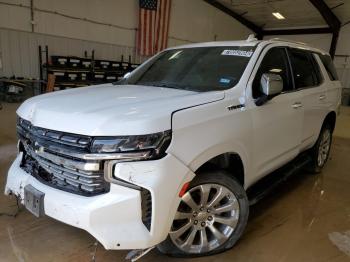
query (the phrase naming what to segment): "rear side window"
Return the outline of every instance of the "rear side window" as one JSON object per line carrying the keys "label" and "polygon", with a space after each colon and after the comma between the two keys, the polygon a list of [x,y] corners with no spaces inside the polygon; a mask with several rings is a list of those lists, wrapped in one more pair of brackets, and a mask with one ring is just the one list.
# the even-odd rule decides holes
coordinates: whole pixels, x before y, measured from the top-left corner
{"label": "rear side window", "polygon": [[323,78],[319,64],[316,59],[314,53],[310,53],[310,59],[311,59],[314,66],[315,71],[317,79],[318,85],[319,85],[323,82],[324,78]]}
{"label": "rear side window", "polygon": [[328,74],[331,81],[334,81],[339,80],[335,67],[331,58],[329,55],[322,55],[320,54],[319,56]]}
{"label": "rear side window", "polygon": [[289,52],[290,60],[292,65],[294,81],[295,81],[295,87],[296,89],[312,87],[320,85],[321,79],[319,69],[316,63],[313,59],[312,53],[301,50],[295,49],[291,49],[287,52]]}

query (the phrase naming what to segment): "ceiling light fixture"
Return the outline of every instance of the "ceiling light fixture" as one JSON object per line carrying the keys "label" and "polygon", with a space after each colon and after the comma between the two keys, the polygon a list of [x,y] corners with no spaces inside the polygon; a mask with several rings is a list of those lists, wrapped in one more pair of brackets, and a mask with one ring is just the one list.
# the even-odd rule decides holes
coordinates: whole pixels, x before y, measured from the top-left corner
{"label": "ceiling light fixture", "polygon": [[278,19],[281,20],[286,18],[281,14],[278,12],[273,12],[272,14]]}

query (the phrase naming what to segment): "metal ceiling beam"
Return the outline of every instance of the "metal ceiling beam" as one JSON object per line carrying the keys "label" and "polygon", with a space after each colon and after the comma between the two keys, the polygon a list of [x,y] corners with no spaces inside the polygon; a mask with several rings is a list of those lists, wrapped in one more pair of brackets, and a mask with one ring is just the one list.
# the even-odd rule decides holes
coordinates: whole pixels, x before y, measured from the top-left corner
{"label": "metal ceiling beam", "polygon": [[329,53],[333,60],[334,58],[336,53],[336,49],[339,35],[340,29],[337,29],[339,30],[333,32],[331,44],[330,48]]}
{"label": "metal ceiling beam", "polygon": [[318,28],[296,29],[267,30],[266,30],[243,17],[243,16],[235,12],[229,8],[222,4],[216,0],[204,0],[204,1],[218,9],[234,18],[247,27],[255,33],[258,39],[262,39],[264,35],[289,35],[312,34],[323,34],[332,33],[332,40],[330,50],[330,54],[334,59],[338,37],[341,26],[341,22],[324,1],[325,0],[309,0],[315,7],[320,13],[328,25],[328,28]]}
{"label": "metal ceiling beam", "polygon": [[337,43],[340,29],[341,27],[341,22],[324,1],[325,0],[308,0],[312,3],[322,16],[326,22],[332,30],[333,35],[332,36],[332,40],[330,50],[329,52],[332,58],[334,58],[336,50]]}
{"label": "metal ceiling beam", "polygon": [[331,29],[336,30],[340,28],[341,24],[340,20],[337,17],[323,0],[309,0],[315,7],[319,12]]}
{"label": "metal ceiling beam", "polygon": [[291,35],[310,34],[326,34],[333,33],[333,31],[331,28],[325,27],[327,28],[312,28],[294,29],[283,29],[271,30],[267,30],[263,31],[263,34],[266,35]]}
{"label": "metal ceiling beam", "polygon": [[335,6],[330,8],[332,10],[333,10],[345,4],[343,2]]}
{"label": "metal ceiling beam", "polygon": [[255,33],[257,38],[261,40],[263,36],[263,32],[262,28],[250,21],[245,18],[219,2],[215,0],[204,0],[204,1],[218,9],[232,17],[237,20],[242,24],[247,27]]}

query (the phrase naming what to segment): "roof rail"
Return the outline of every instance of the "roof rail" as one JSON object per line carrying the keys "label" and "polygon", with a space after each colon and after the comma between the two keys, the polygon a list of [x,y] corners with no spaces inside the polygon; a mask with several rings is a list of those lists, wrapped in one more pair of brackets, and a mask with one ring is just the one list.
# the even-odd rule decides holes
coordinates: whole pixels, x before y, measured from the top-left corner
{"label": "roof rail", "polygon": [[297,44],[304,45],[306,46],[307,44],[303,42],[295,41],[289,39],[279,38],[273,38],[268,40],[275,41],[279,41],[293,43]]}

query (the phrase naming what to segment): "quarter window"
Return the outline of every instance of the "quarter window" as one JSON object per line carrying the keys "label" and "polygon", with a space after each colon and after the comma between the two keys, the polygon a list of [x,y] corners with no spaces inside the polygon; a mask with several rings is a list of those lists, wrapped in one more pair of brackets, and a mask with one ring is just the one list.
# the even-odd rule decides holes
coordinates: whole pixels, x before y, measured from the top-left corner
{"label": "quarter window", "polygon": [[253,98],[260,98],[263,94],[260,88],[260,84],[261,78],[264,73],[269,73],[276,74],[280,75],[283,80],[283,91],[293,90],[289,69],[289,66],[285,48],[271,48],[265,55],[260,65],[253,82],[253,88],[252,92],[253,94]]}
{"label": "quarter window", "polygon": [[334,81],[339,80],[337,73],[332,60],[330,56],[328,55],[319,55],[320,58],[328,74],[331,81]]}
{"label": "quarter window", "polygon": [[294,49],[290,49],[289,52],[290,59],[293,71],[293,75],[296,89],[305,88],[316,86],[320,84],[321,78],[320,80],[319,70],[315,67],[317,62],[312,60],[313,58],[311,53],[305,51]]}

